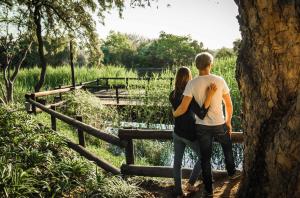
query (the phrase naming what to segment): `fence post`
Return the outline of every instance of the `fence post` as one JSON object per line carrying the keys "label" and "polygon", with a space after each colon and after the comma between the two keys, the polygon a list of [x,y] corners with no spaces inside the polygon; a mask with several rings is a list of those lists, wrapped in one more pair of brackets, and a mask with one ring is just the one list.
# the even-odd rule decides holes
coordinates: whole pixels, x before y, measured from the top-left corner
{"label": "fence post", "polygon": [[[83,130],[82,130],[78,128],[77,130],[78,134],[79,144],[80,145],[84,147],[85,147],[85,139]],[[76,120],[77,120],[81,122],[83,121],[82,116],[78,115],[76,116]]]}
{"label": "fence post", "polygon": [[[59,93],[59,96],[61,102],[62,100],[62,93]],[[63,88],[61,87],[63,86],[59,85],[59,89]]]}
{"label": "fence post", "polygon": [[133,141],[132,139],[128,139],[127,142],[127,146],[126,144],[125,151],[126,163],[127,165],[132,164],[134,164],[134,148]]}
{"label": "fence post", "polygon": [[[31,109],[34,114],[36,114],[36,106],[34,104],[30,104],[32,105],[32,109]],[[32,100],[36,101],[36,99],[35,94],[31,94],[30,97]]]}
{"label": "fence post", "polygon": [[[51,127],[55,132],[57,130],[56,117],[51,114]],[[56,106],[52,105],[51,104],[50,108],[55,111],[56,111]]]}
{"label": "fence post", "polygon": [[108,81],[110,80],[107,78],[106,79],[106,91],[108,91],[109,85]]}
{"label": "fence post", "polygon": [[118,86],[116,86],[116,94],[117,104],[119,104],[119,95]]}
{"label": "fence post", "polygon": [[170,90],[172,90],[172,88],[173,78],[170,78]]}
{"label": "fence post", "polygon": [[128,88],[128,78],[126,76],[126,88]]}

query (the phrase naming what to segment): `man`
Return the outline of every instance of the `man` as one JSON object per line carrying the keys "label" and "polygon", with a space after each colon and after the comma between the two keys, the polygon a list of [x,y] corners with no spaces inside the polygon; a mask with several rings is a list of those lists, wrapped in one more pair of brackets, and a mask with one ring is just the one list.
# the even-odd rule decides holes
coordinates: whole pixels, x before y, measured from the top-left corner
{"label": "man", "polygon": [[[239,176],[236,172],[233,156],[231,137],[232,128],[231,123],[233,108],[228,86],[223,78],[219,76],[210,73],[213,62],[213,56],[207,52],[203,52],[196,56],[195,61],[196,66],[199,72],[199,76],[190,81],[187,85],[183,94],[184,96],[182,102],[175,112],[173,112],[174,117],[177,117],[185,113],[193,97],[200,106],[202,106],[206,97],[207,88],[212,82],[217,86],[217,90],[212,98],[210,106],[206,115],[203,120],[196,116],[196,131],[200,146],[202,159],[201,163],[203,174],[203,181],[205,186],[204,193],[207,196],[212,196],[213,194],[212,182],[211,165],[212,144],[213,138],[221,144],[225,157],[225,163],[228,174],[231,179],[237,178]],[[224,100],[226,117],[224,119],[222,101]]]}

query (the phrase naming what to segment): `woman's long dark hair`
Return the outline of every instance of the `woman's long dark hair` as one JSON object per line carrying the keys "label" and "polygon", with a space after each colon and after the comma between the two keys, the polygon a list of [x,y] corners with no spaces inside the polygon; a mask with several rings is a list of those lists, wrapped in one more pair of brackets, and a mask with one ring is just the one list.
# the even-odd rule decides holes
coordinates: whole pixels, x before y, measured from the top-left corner
{"label": "woman's long dark hair", "polygon": [[181,95],[183,92],[187,84],[191,77],[191,72],[189,68],[184,66],[183,66],[179,68],[176,74],[175,84],[174,97],[179,94]]}

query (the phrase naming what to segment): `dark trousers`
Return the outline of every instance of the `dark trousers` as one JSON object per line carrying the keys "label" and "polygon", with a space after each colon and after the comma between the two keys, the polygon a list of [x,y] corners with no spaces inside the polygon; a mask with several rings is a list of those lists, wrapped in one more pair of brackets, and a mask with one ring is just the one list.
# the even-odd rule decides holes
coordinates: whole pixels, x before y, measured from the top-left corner
{"label": "dark trousers", "polygon": [[232,149],[232,144],[230,136],[226,132],[226,125],[208,126],[202,125],[198,125],[197,123],[196,127],[197,137],[199,142],[201,155],[202,157],[201,163],[203,179],[206,191],[211,192],[212,192],[212,180],[211,165],[212,145],[213,139],[214,139],[221,144],[225,159],[226,170],[227,170],[229,176],[233,175],[235,172],[235,167]]}

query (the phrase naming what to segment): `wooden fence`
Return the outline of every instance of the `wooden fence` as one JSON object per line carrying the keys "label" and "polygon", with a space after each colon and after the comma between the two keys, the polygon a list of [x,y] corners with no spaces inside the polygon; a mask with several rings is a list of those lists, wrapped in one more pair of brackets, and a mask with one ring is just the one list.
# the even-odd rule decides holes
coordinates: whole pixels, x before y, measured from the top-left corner
{"label": "wooden fence", "polygon": [[[37,108],[51,116],[51,127],[53,130],[57,130],[56,120],[58,119],[72,126],[77,130],[78,136],[78,144],[67,139],[66,141],[69,147],[87,159],[92,161],[104,170],[113,174],[134,175],[140,176],[163,177],[173,177],[172,172],[172,167],[160,166],[145,166],[135,165],[134,139],[161,140],[172,140],[172,130],[150,130],[128,129],[119,129],[118,136],[112,135],[84,123],[81,116],[76,116],[76,118],[72,118],[56,111],[56,107],[62,103],[51,105],[46,105],[41,103],[36,100],[39,97],[56,94],[64,93],[76,89],[80,89],[83,85],[75,87],[65,87],[54,90],[29,94],[25,95],[27,103],[31,105],[31,111],[34,112]],[[124,149],[125,153],[125,159],[126,163],[119,168],[116,167],[85,149],[86,144],[85,141],[85,134],[91,135],[106,142],[117,146]],[[243,143],[243,136],[242,132],[232,132],[232,141],[236,143]],[[227,175],[225,171],[213,171],[214,178],[218,178]],[[183,169],[182,174],[184,178],[188,178],[192,170],[190,169]]]}
{"label": "wooden fence", "polygon": [[[120,103],[120,99],[128,99],[132,100],[139,99],[147,97],[147,88],[148,88],[151,81],[155,79],[156,80],[168,80],[169,82],[169,88],[171,89],[173,85],[173,78],[164,78],[138,77],[140,78],[127,77],[123,78],[119,77],[112,77],[108,78],[98,78],[96,81],[96,85],[87,85],[83,87],[86,89],[92,90],[93,93],[96,90],[107,90],[111,89],[115,90],[115,94],[113,95],[97,95],[97,97],[105,99],[116,99],[116,104],[119,105]],[[129,85],[129,81],[133,81],[132,80],[144,81],[148,82],[144,85],[144,84],[140,85],[138,85],[146,90],[146,91],[144,96],[139,95],[134,97],[132,96],[126,95],[122,95],[120,94],[120,90],[128,89]],[[110,83],[110,81],[117,81],[119,82],[117,83]],[[123,81],[123,83],[121,83],[118,81]],[[104,83],[100,83],[103,82],[104,80]]]}

